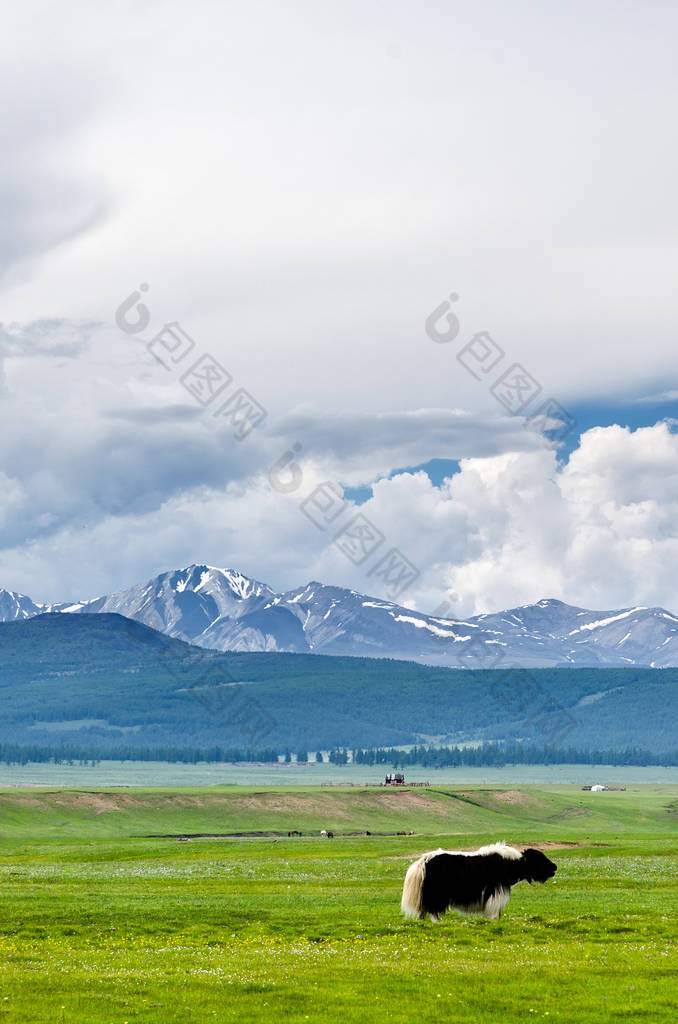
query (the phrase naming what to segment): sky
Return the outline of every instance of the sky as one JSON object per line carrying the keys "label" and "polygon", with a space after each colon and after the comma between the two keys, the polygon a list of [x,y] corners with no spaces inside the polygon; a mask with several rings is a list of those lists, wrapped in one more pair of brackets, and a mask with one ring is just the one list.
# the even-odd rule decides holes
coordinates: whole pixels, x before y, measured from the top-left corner
{"label": "sky", "polygon": [[[457,3],[195,3],[28,3],[13,11],[0,40],[0,434],[0,586],[45,602],[94,598],[191,562],[231,567],[284,591],[314,579],[458,617],[551,598],[600,610],[654,604],[678,611],[675,581],[678,556],[678,153],[674,48],[678,9],[670,3]],[[401,591],[382,569],[395,559],[403,568]]]}

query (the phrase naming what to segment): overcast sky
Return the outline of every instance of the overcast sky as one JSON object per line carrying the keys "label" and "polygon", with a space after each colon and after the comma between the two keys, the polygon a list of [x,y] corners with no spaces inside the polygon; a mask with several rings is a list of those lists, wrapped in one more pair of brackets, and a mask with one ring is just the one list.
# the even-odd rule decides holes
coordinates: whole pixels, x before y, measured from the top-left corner
{"label": "overcast sky", "polygon": [[[356,566],[332,540],[358,510],[383,538],[379,553],[396,547],[420,573],[400,600],[428,612],[447,599],[463,615],[551,597],[596,608],[658,603],[678,611],[675,581],[678,552],[678,230],[675,45],[678,7],[658,0],[648,3],[317,3],[28,3],[4,25],[0,48],[0,585],[43,601],[93,597],[192,561],[231,566],[282,590],[314,578],[382,596],[388,592],[370,557]],[[327,482],[346,491],[335,518],[320,530],[299,506]],[[221,407],[239,393],[263,419],[242,438]],[[222,367],[215,397],[189,371],[210,358]],[[507,392],[498,380],[516,364],[532,392]],[[568,420],[526,423],[552,397]],[[147,346],[169,322],[180,325],[166,345]]]}

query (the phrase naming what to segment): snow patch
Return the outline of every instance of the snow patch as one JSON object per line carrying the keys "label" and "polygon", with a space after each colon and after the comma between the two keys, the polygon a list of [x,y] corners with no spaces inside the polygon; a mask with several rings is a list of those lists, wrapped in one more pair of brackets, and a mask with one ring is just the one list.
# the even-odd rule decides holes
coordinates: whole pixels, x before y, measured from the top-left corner
{"label": "snow patch", "polygon": [[637,612],[647,610],[647,608],[639,606],[621,613],[617,615],[585,624],[577,629],[570,632],[568,635],[572,635],[583,630],[587,630],[589,631],[623,619]]}
{"label": "snow patch", "polygon": [[441,629],[424,620],[402,615],[396,615],[392,612],[389,612],[396,622],[406,622],[418,628],[423,628],[427,629],[435,635],[445,637],[452,637],[455,641],[468,640],[469,636],[464,637],[458,636],[452,631]]}

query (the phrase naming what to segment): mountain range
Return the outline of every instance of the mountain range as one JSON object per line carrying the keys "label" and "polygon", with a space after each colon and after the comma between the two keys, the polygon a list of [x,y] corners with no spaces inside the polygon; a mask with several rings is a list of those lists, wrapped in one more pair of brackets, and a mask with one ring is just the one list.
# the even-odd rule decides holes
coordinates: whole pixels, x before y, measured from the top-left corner
{"label": "mountain range", "polygon": [[488,669],[519,665],[527,667],[678,667],[678,616],[656,606],[593,611],[550,599],[496,613],[487,613],[460,620],[427,615],[387,601],[314,581],[298,589],[280,593],[234,569],[192,564],[188,568],[170,570],[125,590],[91,600],[51,605],[39,604],[24,595],[0,589],[0,621],[24,620],[47,613],[116,613],[170,636],[209,650],[244,652],[284,652],[399,659],[446,667]]}

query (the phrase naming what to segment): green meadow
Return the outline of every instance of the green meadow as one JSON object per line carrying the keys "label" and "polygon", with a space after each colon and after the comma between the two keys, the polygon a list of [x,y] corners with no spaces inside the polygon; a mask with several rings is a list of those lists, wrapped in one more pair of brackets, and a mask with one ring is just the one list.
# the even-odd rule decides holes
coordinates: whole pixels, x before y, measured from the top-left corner
{"label": "green meadow", "polygon": [[[479,1022],[547,1020],[551,1022],[673,1021],[678,1000],[677,910],[678,786],[632,785],[624,792],[589,793],[576,786],[439,786],[418,789],[274,787],[75,789],[17,788],[0,790],[0,1021],[101,1024],[231,1021],[442,1021]],[[449,914],[439,923],[405,921],[398,912],[402,880],[411,858],[436,847],[468,848],[499,839],[518,844],[542,844],[558,865],[557,878],[543,886],[518,884],[499,923]],[[322,828],[334,830],[334,840],[320,838]]]}

